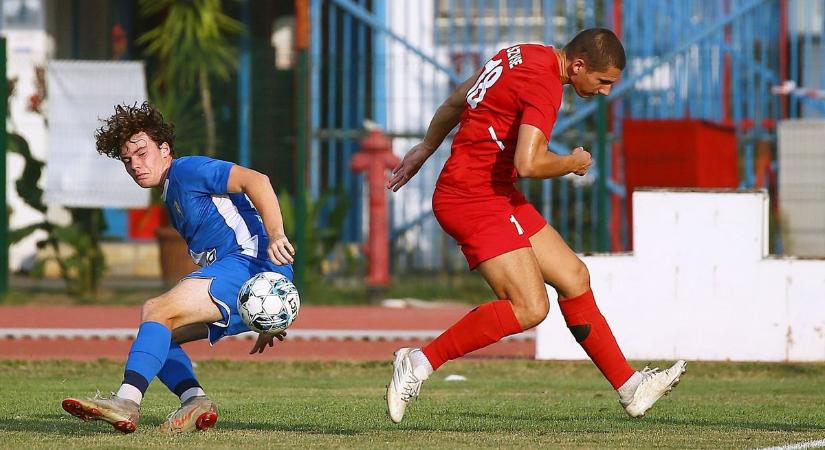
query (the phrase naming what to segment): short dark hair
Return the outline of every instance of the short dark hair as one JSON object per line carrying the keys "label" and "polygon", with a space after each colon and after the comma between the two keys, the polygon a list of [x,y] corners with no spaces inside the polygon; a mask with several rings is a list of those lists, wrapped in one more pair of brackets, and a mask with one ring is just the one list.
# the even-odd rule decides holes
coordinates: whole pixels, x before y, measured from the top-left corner
{"label": "short dark hair", "polygon": [[175,129],[174,124],[165,122],[160,111],[146,101],[139,106],[136,103],[132,105],[116,105],[114,114],[104,121],[104,125],[95,131],[96,148],[99,153],[120,160],[122,147],[130,137],[142,131],[159,145],[165,142],[169,145],[171,155],[174,156],[174,149]]}
{"label": "short dark hair", "polygon": [[623,46],[618,38],[611,30],[604,28],[591,28],[580,32],[569,42],[564,46],[563,50],[568,59],[582,58],[589,70],[602,72],[614,67],[622,71],[625,67],[626,58]]}

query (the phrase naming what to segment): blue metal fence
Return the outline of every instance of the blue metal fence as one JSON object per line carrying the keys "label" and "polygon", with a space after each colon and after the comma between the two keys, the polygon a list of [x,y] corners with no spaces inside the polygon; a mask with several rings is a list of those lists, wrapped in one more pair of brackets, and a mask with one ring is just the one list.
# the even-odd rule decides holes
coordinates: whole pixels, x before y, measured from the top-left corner
{"label": "blue metal fence", "polygon": [[[629,57],[623,80],[610,95],[610,144],[621,143],[623,118],[698,118],[733,125],[740,139],[743,187],[753,187],[755,175],[755,146],[758,141],[775,139],[774,127],[782,113],[782,97],[770,91],[782,82],[780,36],[787,38],[787,76],[799,86],[821,89],[825,83],[825,46],[821,44],[825,24],[822,0],[420,0],[312,0],[312,140],[309,174],[312,195],[328,189],[344,188],[352,204],[345,228],[345,238],[354,241],[362,239],[362,179],[352,175],[348,168],[366,119],[375,121],[394,138],[395,152],[401,155],[422,136],[432,114],[454,85],[471,74],[499,49],[518,42],[541,42],[560,47],[581,29],[601,25],[619,31]],[[462,261],[452,245],[445,241],[430,211],[430,199],[436,176],[449,152],[449,139],[410,184],[392,197],[391,218],[396,265],[433,268]],[[569,178],[520,182],[525,194],[578,252],[595,250],[597,225],[622,212],[598,208],[594,180],[607,176],[611,195],[623,197],[620,174],[612,174],[610,165],[584,179]],[[562,154],[579,145],[593,149],[596,143],[597,104],[567,93],[549,148]],[[789,117],[822,115],[822,101],[791,93],[788,103]],[[606,145],[607,161],[611,161],[613,145]],[[778,20],[787,11],[787,26]]]}

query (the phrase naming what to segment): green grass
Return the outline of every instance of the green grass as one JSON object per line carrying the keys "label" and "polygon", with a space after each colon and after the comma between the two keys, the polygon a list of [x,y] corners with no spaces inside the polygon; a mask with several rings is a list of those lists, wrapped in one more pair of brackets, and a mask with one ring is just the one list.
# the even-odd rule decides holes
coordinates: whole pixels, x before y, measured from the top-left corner
{"label": "green grass", "polygon": [[[153,384],[144,403],[141,427],[133,435],[118,435],[104,422],[83,423],[65,414],[59,406],[62,397],[94,393],[96,388],[114,390],[123,369],[113,362],[0,362],[0,446],[7,448],[360,448],[691,448],[752,448],[825,438],[825,388],[825,364],[763,364],[691,363],[682,384],[641,420],[629,419],[619,407],[609,387],[590,363],[542,362],[515,360],[471,360],[448,364],[423,386],[421,399],[411,405],[404,423],[394,426],[386,416],[382,390],[390,371],[387,363],[287,363],[203,362],[197,368],[203,383],[219,405],[220,417],[217,428],[206,433],[172,436],[160,435],[153,430],[177,404],[161,384]],[[450,373],[465,375],[468,382],[445,382],[443,378]]]}

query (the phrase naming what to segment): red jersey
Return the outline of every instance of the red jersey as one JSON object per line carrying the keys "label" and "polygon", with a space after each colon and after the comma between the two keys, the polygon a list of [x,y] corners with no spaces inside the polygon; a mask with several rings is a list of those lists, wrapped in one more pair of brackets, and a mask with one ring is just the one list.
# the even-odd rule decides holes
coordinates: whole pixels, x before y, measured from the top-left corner
{"label": "red jersey", "polygon": [[520,44],[501,50],[486,63],[482,73],[469,91],[466,98],[467,104],[460,118],[459,129],[452,144],[451,153],[439,177],[437,188],[454,194],[475,196],[511,192],[518,175],[514,166],[514,158],[519,126],[525,123],[539,128],[549,140],[562,99],[562,86],[557,57],[552,47],[536,44]]}

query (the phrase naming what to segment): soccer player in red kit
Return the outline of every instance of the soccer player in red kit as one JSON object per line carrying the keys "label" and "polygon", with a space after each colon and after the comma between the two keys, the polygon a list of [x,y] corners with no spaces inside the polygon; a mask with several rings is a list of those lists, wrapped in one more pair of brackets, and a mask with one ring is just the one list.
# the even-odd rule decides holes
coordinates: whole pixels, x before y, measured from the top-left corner
{"label": "soccer player in red kit", "polygon": [[677,384],[686,364],[682,359],[666,370],[650,369],[634,370],[627,362],[594,299],[587,268],[558,234],[514,186],[517,177],[552,178],[568,174],[585,175],[592,163],[590,154],[579,146],[566,157],[547,151],[547,144],[561,104],[563,84],[570,84],[580,97],[607,95],[625,67],[625,53],[622,44],[611,30],[596,28],[582,31],[561,49],[535,44],[520,44],[501,50],[472,77],[460,85],[437,110],[422,142],[413,147],[394,170],[387,187],[396,192],[415,174],[453,128],[459,124],[450,155],[438,179],[433,197],[433,211],[442,228],[457,241],[472,270],[478,269],[499,299],[477,307],[423,348],[403,348],[397,351],[387,395],[390,418],[397,423],[402,420],[409,399],[417,397],[422,383],[444,363],[538,325],[548,314],[549,302],[545,282],[558,291],[560,309],[573,336],[618,393],[620,403],[631,417],[642,417],[653,404]]}

